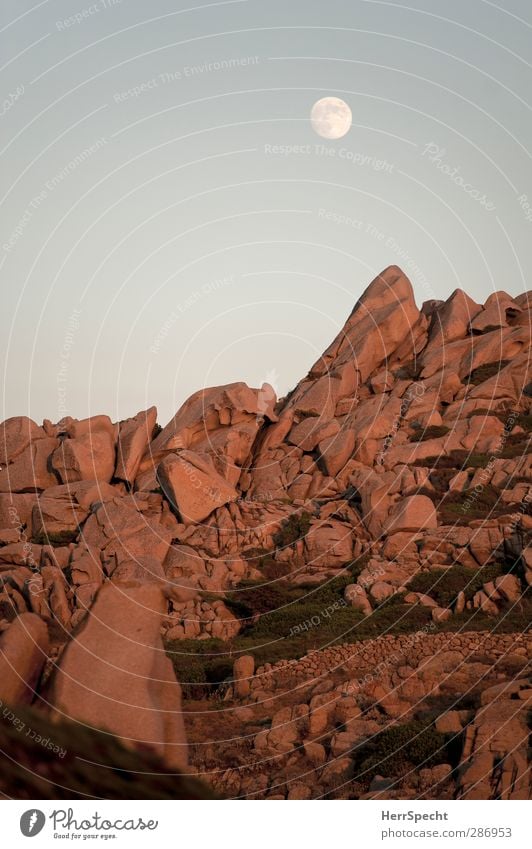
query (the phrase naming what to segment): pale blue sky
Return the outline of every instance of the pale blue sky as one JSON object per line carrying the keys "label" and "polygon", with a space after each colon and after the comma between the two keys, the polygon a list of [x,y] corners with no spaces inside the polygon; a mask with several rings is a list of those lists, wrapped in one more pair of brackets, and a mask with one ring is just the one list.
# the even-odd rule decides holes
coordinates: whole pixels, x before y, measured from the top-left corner
{"label": "pale blue sky", "polygon": [[[0,345],[5,371],[1,418],[26,413],[37,420],[106,412],[121,419],[155,403],[163,425],[190,393],[203,386],[243,380],[254,386],[269,378],[283,394],[303,376],[342,325],[364,287],[386,265],[396,262],[409,272],[419,301],[447,297],[458,285],[481,302],[496,288],[516,294],[529,288],[532,238],[531,121],[532,8],[523,0],[496,3],[483,0],[414,0],[407,4],[369,0],[243,0],[236,2],[69,0],[2,0],[0,19],[1,282],[2,300]],[[313,101],[328,94],[344,98],[353,110],[353,127],[345,139],[321,144],[307,120]]]}

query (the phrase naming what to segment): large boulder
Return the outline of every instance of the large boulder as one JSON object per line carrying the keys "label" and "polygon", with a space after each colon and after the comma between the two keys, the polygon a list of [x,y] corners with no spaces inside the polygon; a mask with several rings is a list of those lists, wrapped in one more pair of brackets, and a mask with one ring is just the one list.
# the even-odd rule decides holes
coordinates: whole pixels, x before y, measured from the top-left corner
{"label": "large boulder", "polygon": [[81,538],[84,545],[91,551],[100,551],[101,561],[107,574],[112,574],[118,564],[136,558],[140,561],[148,554],[162,564],[167,554],[173,533],[171,528],[163,523],[163,514],[152,516],[142,513],[134,496],[127,496],[122,498],[116,497],[94,507],[82,530]]}
{"label": "large boulder", "polygon": [[0,493],[0,529],[23,529],[31,526],[31,521],[33,506],[38,498],[36,493],[19,494],[11,493]]}
{"label": "large boulder", "polygon": [[58,440],[44,436],[31,441],[7,466],[0,468],[0,492],[19,493],[41,491],[58,483],[57,478],[50,467],[50,458],[58,444]]}
{"label": "large boulder", "polygon": [[250,694],[251,688],[251,678],[253,677],[255,668],[255,662],[252,655],[241,655],[235,661],[233,667],[233,673],[234,685],[233,683],[234,694],[236,698],[245,698]]}
{"label": "large boulder", "polygon": [[384,530],[387,535],[391,535],[400,532],[409,531],[413,532],[428,529],[433,529],[437,527],[437,517],[435,508],[433,502],[428,496],[422,495],[414,495],[402,499],[393,507],[384,526]]}
{"label": "large boulder", "polygon": [[37,440],[47,437],[45,431],[29,418],[24,416],[10,418],[4,421],[0,426],[0,467],[1,467],[13,462],[29,445]]}
{"label": "large boulder", "polygon": [[170,422],[150,444],[140,465],[140,473],[155,468],[167,456],[183,449],[210,456],[217,472],[234,486],[238,483],[242,467],[248,458],[259,429],[265,419],[276,422],[277,418],[274,412],[275,394],[267,383],[260,389],[252,389],[244,383],[235,383],[224,386],[200,390],[189,398]]}
{"label": "large boulder", "polygon": [[339,568],[349,562],[353,555],[353,548],[352,529],[349,525],[332,519],[312,523],[304,539],[304,546],[306,555],[305,561],[309,566],[317,568]]}
{"label": "large boulder", "polygon": [[75,438],[63,439],[55,451],[52,458],[52,466],[59,476],[63,484],[92,480],[109,483],[113,477],[115,466],[115,443],[114,434],[106,427],[97,427],[90,429]]}
{"label": "large boulder", "polygon": [[157,469],[157,476],[163,491],[185,525],[194,524],[203,521],[217,508],[237,499],[238,493],[216,469],[210,455],[198,454],[192,451],[184,450],[177,454],[171,454],[164,458]]}
{"label": "large boulder", "polygon": [[42,669],[47,658],[49,646],[47,626],[40,617],[32,613],[23,613],[12,622],[0,639],[0,702],[8,705],[27,704],[32,702]]}
{"label": "large boulder", "polygon": [[133,563],[100,589],[92,608],[86,617],[83,625],[65,651],[53,682],[50,701],[55,719],[67,718],[114,733],[131,747],[151,747],[170,767],[183,769],[187,764],[187,745],[181,709],[181,688],[175,677],[171,662],[165,654],[160,634],[161,621],[166,609],[161,582],[145,580],[146,574],[157,572],[157,563],[151,563],[138,570]]}
{"label": "large boulder", "polygon": [[117,451],[117,460],[115,474],[116,478],[124,481],[130,485],[134,483],[141,461],[151,440],[157,419],[157,408],[153,406],[144,412],[140,412],[134,417],[120,423]]}

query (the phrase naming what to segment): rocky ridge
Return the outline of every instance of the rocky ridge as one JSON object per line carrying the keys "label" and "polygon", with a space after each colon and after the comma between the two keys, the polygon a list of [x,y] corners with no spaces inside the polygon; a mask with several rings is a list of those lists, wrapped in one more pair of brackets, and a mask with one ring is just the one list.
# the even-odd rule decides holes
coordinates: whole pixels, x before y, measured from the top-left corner
{"label": "rocky ridge", "polygon": [[[252,389],[242,383],[202,390],[193,395],[162,430],[154,407],[118,424],[103,415],[38,424],[23,416],[0,424],[0,699],[7,704],[32,705],[57,723],[66,718],[116,734],[131,748],[149,747],[167,767],[199,769],[224,795],[301,798],[311,795],[420,794],[523,798],[525,745],[515,748],[496,720],[504,714],[514,739],[524,740],[530,692],[526,679],[530,643],[518,641],[530,610],[531,403],[530,350],[532,296],[495,292],[481,305],[457,289],[446,302],[429,301],[418,310],[410,282],[398,267],[388,268],[371,283],[334,341],[287,398],[277,400],[271,386]],[[419,656],[385,668],[367,692],[345,677],[356,645],[404,637],[421,632],[439,659],[455,683],[445,695],[459,700],[474,689],[476,701],[440,722],[430,700],[442,695],[428,688]],[[454,733],[459,741],[445,761],[431,750],[425,788],[409,783],[415,747],[406,741],[407,757],[383,775],[365,767],[369,781],[356,780],[363,769],[355,749],[365,742],[365,760],[379,758],[379,740],[406,727],[422,737]],[[439,642],[447,629],[459,640],[472,629],[484,635],[485,661],[470,661],[469,643],[445,651]],[[216,746],[205,756],[221,697],[233,732],[232,748]],[[286,692],[297,682],[309,648],[311,677],[320,678],[308,700],[296,702]],[[338,712],[312,700],[332,692],[352,700]],[[248,783],[238,783],[227,763],[242,761]],[[210,676],[204,672],[214,655],[225,659]],[[203,719],[193,718],[199,683]],[[188,760],[183,710],[192,752]],[[311,768],[313,781],[296,778]],[[174,669],[185,688],[185,706]],[[258,721],[271,727],[251,733]]]}

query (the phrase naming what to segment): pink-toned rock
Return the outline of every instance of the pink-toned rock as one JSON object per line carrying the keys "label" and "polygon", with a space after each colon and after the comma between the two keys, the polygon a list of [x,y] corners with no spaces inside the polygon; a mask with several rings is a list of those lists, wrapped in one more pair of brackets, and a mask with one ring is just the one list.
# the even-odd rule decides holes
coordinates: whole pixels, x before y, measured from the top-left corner
{"label": "pink-toned rock", "polygon": [[519,580],[515,575],[509,574],[498,576],[495,580],[495,586],[497,591],[509,602],[517,602],[521,597],[522,593]]}
{"label": "pink-toned rock", "polygon": [[241,655],[235,661],[233,665],[233,673],[234,685],[233,683],[234,694],[236,698],[246,698],[249,694],[251,690],[251,679],[253,676],[255,668],[255,662],[252,655]]}
{"label": "pink-toned rock", "polygon": [[340,424],[334,419],[325,422],[321,417],[310,416],[305,418],[291,429],[287,439],[288,442],[301,448],[305,451],[312,451],[321,441],[329,437],[333,437],[340,431]]}
{"label": "pink-toned rock", "polygon": [[88,515],[88,509],[82,509],[68,486],[54,486],[45,491],[33,506],[32,525],[32,535],[38,542],[47,537],[55,541],[62,537],[68,542],[75,538],[79,530],[79,526],[84,522]]}
{"label": "pink-toned rock", "polygon": [[499,527],[484,526],[475,528],[470,538],[469,547],[471,553],[479,565],[483,566],[490,562],[503,541],[503,534]]}
{"label": "pink-toned rock", "polygon": [[334,520],[328,520],[317,523],[312,523],[309,530],[304,539],[304,546],[306,554],[306,562],[314,567],[325,568],[342,566],[352,558],[353,543],[351,530],[350,526]]}
{"label": "pink-toned rock", "polygon": [[278,421],[274,411],[275,393],[266,383],[261,389],[251,389],[244,383],[236,383],[223,386],[200,390],[189,398],[170,422],[150,445],[140,465],[141,472],[158,465],[164,457],[184,449],[202,455],[209,455],[216,471],[231,485],[235,486],[239,479],[242,467],[248,458],[259,428],[266,419],[273,422]]}
{"label": "pink-toned rock", "polygon": [[379,604],[391,597],[394,593],[394,588],[389,584],[383,581],[376,581],[371,587],[369,591],[373,599]]}
{"label": "pink-toned rock", "polygon": [[121,498],[115,498],[94,508],[82,528],[81,540],[90,551],[99,550],[102,563],[107,574],[112,574],[118,564],[136,558],[140,562],[145,561],[147,553],[162,564],[167,554],[173,534],[172,528],[166,526],[161,520],[163,515],[151,516],[142,513],[134,496],[128,496]]}
{"label": "pink-toned rock", "polygon": [[7,564],[19,566],[26,566],[32,569],[36,569],[40,566],[41,559],[42,545],[34,544],[22,541],[17,543],[4,546],[0,551],[0,571],[3,571],[3,564]]}
{"label": "pink-toned rock", "polygon": [[33,506],[37,499],[37,495],[32,493],[26,494],[4,493],[0,493],[0,528],[5,529],[23,529],[31,526],[31,521]]}
{"label": "pink-toned rock", "polygon": [[[187,745],[181,709],[181,689],[175,677],[170,660],[165,655],[160,635],[160,625],[165,606],[161,585],[154,582],[145,583],[134,570],[123,572],[122,580],[105,584],[99,592],[82,628],[66,649],[55,677],[50,700],[57,720],[68,718],[96,728],[103,728],[117,735],[129,746],[151,747],[172,768],[185,768],[187,763]],[[144,573],[152,571],[150,566]]]}
{"label": "pink-toned rock", "polygon": [[114,441],[116,437],[116,429],[108,415],[96,415],[82,420],[70,419],[67,424],[64,431],[70,439],[79,439],[87,436],[91,436],[100,431],[104,431],[108,433]]}
{"label": "pink-toned rock", "polygon": [[58,445],[57,440],[43,436],[33,441],[7,466],[0,469],[0,492],[20,493],[40,491],[54,485],[58,482],[49,465],[50,457]]}
{"label": "pink-toned rock", "polygon": [[81,435],[74,438],[63,439],[55,451],[52,458],[52,466],[59,476],[63,484],[92,480],[109,483],[113,477],[115,466],[115,441],[114,436],[105,425],[98,429],[82,430]]}
{"label": "pink-toned rock", "polygon": [[385,532],[389,535],[404,531],[418,531],[426,529],[433,529],[437,527],[437,520],[436,511],[433,502],[428,496],[422,495],[414,495],[400,500],[392,509],[385,524]]}
{"label": "pink-toned rock", "polygon": [[471,299],[466,293],[457,288],[446,302],[433,313],[430,334],[429,348],[435,345],[443,347],[456,340],[462,339],[467,335],[468,327],[474,319],[481,311],[482,307]]}
{"label": "pink-toned rock", "polygon": [[117,450],[117,459],[115,477],[126,482],[131,485],[135,480],[142,459],[145,454],[152,437],[157,418],[157,407],[152,407],[144,412],[140,412],[134,417],[120,423]]}
{"label": "pink-toned rock", "polygon": [[234,500],[238,497],[237,491],[217,472],[209,455],[201,455],[189,450],[169,455],[160,463],[157,472],[158,479],[165,495],[173,507],[177,511],[182,522],[187,525],[202,522],[217,508]]}
{"label": "pink-toned rock", "polygon": [[372,606],[363,587],[357,584],[350,584],[345,587],[344,594],[344,598],[349,605],[361,611],[365,615],[370,615],[372,611]]}
{"label": "pink-toned rock", "polygon": [[475,333],[482,333],[491,331],[508,325],[508,320],[516,317],[522,310],[515,301],[505,292],[494,292],[489,297],[484,305],[484,307],[475,317],[471,323],[471,330]]}
{"label": "pink-toned rock", "polygon": [[420,535],[414,532],[404,531],[387,536],[383,548],[383,556],[390,560],[416,554],[417,552],[416,540],[420,539]]}
{"label": "pink-toned rock", "polygon": [[439,623],[447,621],[452,617],[452,612],[450,609],[438,607],[433,607],[431,613],[433,622]]}
{"label": "pink-toned rock", "polygon": [[12,462],[26,450],[30,444],[42,438],[46,437],[46,432],[34,422],[30,419],[24,416],[8,418],[0,426],[0,468]]}
{"label": "pink-toned rock", "polygon": [[32,613],[23,613],[17,617],[0,638],[0,701],[6,705],[29,704],[33,699],[38,681],[48,653],[49,646],[47,626],[40,617]]}

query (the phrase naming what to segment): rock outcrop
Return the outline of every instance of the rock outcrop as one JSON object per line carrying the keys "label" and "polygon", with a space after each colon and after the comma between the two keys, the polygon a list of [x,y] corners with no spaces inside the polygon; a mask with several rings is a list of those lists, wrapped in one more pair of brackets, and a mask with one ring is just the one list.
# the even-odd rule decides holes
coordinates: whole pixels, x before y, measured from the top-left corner
{"label": "rock outcrop", "polygon": [[[49,714],[56,726],[67,719],[120,738],[131,752],[146,750],[168,769],[186,767],[188,754],[179,677],[183,682],[188,730],[193,744],[210,740],[215,725],[225,737],[191,749],[191,761],[223,795],[268,798],[527,798],[527,740],[530,700],[527,678],[530,642],[521,636],[531,611],[532,461],[531,292],[514,298],[499,290],[480,305],[459,289],[445,301],[430,301],[417,308],[411,283],[394,265],[371,282],[333,342],[286,398],[277,399],[271,385],[253,389],[242,383],[199,390],[187,400],[163,429],[158,426],[155,406],[119,423],[104,415],[39,424],[22,415],[0,424],[0,700]],[[396,733],[406,743],[404,759],[390,760]],[[410,746],[410,734],[422,737],[422,747]]]}
{"label": "rock outcrop", "polygon": [[161,580],[157,581],[157,561],[144,564],[122,564],[113,579],[100,589],[85,621],[66,650],[55,676],[50,699],[56,719],[65,718],[110,731],[131,746],[141,746],[152,748],[169,767],[184,768],[187,763],[187,746],[181,710],[181,690],[161,641],[160,626],[165,607]]}

